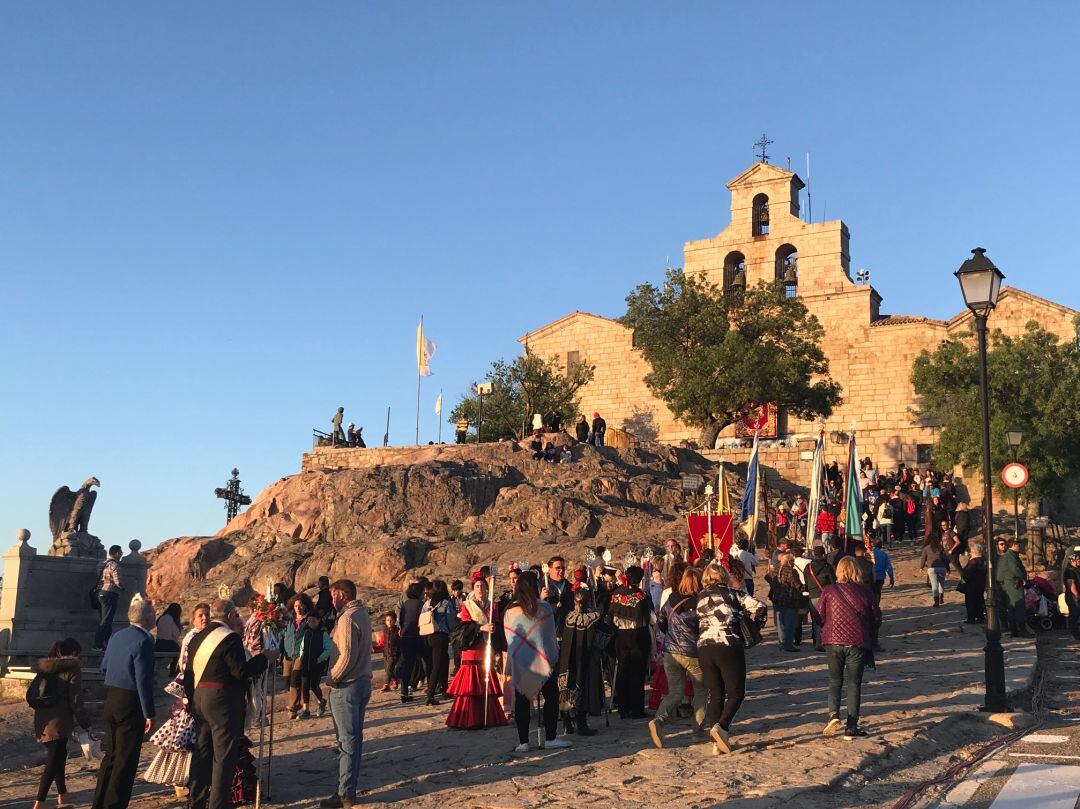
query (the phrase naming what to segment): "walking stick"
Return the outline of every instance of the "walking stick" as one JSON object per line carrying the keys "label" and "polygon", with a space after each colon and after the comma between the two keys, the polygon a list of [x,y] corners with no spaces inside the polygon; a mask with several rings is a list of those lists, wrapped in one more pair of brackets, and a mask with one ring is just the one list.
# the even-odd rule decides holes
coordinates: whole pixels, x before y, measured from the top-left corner
{"label": "walking stick", "polygon": [[539,692],[536,698],[538,746],[541,750],[545,748],[545,731],[540,704],[540,695]]}
{"label": "walking stick", "polygon": [[273,744],[274,740],[274,721],[276,686],[276,670],[277,660],[271,668],[271,682],[270,686],[271,696],[271,702],[269,718],[269,729],[268,752],[266,767],[266,791],[268,799],[272,797],[271,787],[272,771]]}
{"label": "walking stick", "polygon": [[[493,631],[488,633],[488,637],[485,651],[484,672],[484,707],[483,728],[487,726],[491,671],[493,652]],[[489,590],[489,602],[488,621],[493,624],[493,615],[496,568],[494,560],[490,566],[491,578]]]}
{"label": "walking stick", "polygon": [[258,764],[255,809],[260,809],[261,801],[261,787],[263,778],[264,762],[263,756],[266,721],[266,708],[265,704],[266,690],[266,678],[265,673],[259,679],[259,685],[257,690],[258,706],[259,733],[258,754]]}
{"label": "walking stick", "polygon": [[[607,723],[607,718],[613,708],[615,697],[616,686],[619,669],[619,663],[617,658],[616,658],[611,685],[611,696],[608,702],[607,710],[605,715]],[[624,706],[620,706],[620,711],[625,712]]]}

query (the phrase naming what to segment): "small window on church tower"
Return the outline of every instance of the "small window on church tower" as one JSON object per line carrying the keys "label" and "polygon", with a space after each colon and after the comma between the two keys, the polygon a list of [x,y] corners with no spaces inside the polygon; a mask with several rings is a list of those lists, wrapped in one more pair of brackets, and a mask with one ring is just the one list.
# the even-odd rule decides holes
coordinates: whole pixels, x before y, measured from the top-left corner
{"label": "small window on church tower", "polygon": [[581,364],[581,358],[580,351],[568,351],[566,358],[566,364],[567,372],[571,372]]}
{"label": "small window on church tower", "polygon": [[763,194],[757,194],[753,200],[753,236],[761,236],[768,235],[769,231],[769,204],[767,195]]}

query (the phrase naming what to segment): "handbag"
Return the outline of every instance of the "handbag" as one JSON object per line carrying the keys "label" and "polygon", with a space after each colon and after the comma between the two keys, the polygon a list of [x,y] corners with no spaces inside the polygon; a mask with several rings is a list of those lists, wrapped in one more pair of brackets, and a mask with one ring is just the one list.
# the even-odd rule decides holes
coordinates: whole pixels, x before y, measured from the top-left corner
{"label": "handbag", "polygon": [[434,634],[436,630],[433,608],[424,611],[420,614],[418,623],[420,636],[429,636]]}
{"label": "handbag", "polygon": [[761,642],[762,638],[761,628],[742,607],[738,600],[730,598],[732,592],[729,587],[727,591],[729,595],[728,602],[732,608],[734,620],[732,628],[737,637],[742,641],[744,648],[751,648]]}

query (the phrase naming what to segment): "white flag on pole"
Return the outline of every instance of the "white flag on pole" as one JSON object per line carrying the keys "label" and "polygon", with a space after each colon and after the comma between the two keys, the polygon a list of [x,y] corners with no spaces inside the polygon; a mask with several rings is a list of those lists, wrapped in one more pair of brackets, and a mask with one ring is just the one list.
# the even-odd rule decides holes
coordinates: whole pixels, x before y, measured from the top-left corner
{"label": "white flag on pole", "polygon": [[432,372],[429,366],[430,361],[436,349],[436,345],[424,336],[423,323],[421,319],[417,333],[417,342],[416,349],[417,353],[418,371],[420,376],[431,376]]}
{"label": "white flag on pole", "polygon": [[435,405],[435,415],[442,415],[443,397],[441,391],[437,398]]}

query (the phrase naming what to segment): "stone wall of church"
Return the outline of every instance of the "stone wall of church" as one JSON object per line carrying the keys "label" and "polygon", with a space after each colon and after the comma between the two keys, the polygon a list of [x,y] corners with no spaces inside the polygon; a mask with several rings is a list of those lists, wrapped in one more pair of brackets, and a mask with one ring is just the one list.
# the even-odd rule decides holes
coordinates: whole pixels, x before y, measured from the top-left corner
{"label": "stone wall of church", "polygon": [[570,352],[579,352],[580,359],[596,366],[593,381],[583,389],[580,398],[581,410],[590,420],[594,412],[599,412],[611,427],[623,428],[641,438],[674,442],[695,437],[698,432],[683,425],[674,418],[666,406],[652,395],[644,381],[649,369],[641,354],[632,348],[632,332],[615,321],[581,313],[571,317],[557,328],[545,333],[530,335],[527,345],[528,351],[546,358],[554,356],[565,366]]}

